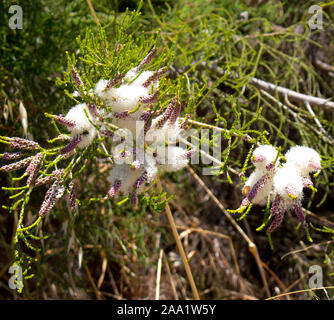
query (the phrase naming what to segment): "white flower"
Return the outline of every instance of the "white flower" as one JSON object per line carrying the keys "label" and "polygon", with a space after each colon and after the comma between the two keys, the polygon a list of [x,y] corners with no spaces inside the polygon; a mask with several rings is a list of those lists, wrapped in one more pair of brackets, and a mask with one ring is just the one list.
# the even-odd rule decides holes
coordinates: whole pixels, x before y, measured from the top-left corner
{"label": "white flower", "polygon": [[273,146],[269,145],[262,145],[258,147],[257,147],[254,151],[251,159],[255,167],[259,169],[263,169],[263,170],[268,168],[267,166],[273,163],[277,157],[277,151]]}
{"label": "white flower", "polygon": [[188,151],[180,147],[169,145],[168,145],[163,149],[161,150],[165,152],[157,152],[156,161],[157,159],[158,166],[161,171],[170,172],[172,172],[180,170],[184,168],[188,163],[189,156]]}
{"label": "white flower", "polygon": [[95,94],[101,98],[107,106],[111,106],[113,112],[117,112],[130,111],[134,109],[138,106],[141,97],[149,95],[149,90],[143,86],[131,85],[124,84],[116,88],[105,89],[106,85],[109,81],[101,79],[97,84],[95,88]]}
{"label": "white flower", "polygon": [[302,146],[293,146],[285,155],[287,163],[294,165],[300,174],[306,177],[312,172],[321,170],[321,161],[319,153],[313,149],[308,147]]}
{"label": "white flower", "polygon": [[286,208],[290,207],[296,199],[301,200],[303,197],[303,181],[302,177],[295,167],[288,164],[285,164],[284,166],[278,169],[275,175],[273,180],[274,192],[279,195],[286,204]]}
{"label": "white flower", "polygon": [[[80,141],[77,146],[80,148],[83,148],[91,144],[97,133],[96,130],[90,121],[95,121],[88,111],[87,105],[85,103],[79,104],[71,108],[65,117],[68,120],[75,122],[75,126],[71,127],[67,127],[73,136],[79,136],[81,140]],[[85,108],[87,112],[87,116],[84,110]]]}

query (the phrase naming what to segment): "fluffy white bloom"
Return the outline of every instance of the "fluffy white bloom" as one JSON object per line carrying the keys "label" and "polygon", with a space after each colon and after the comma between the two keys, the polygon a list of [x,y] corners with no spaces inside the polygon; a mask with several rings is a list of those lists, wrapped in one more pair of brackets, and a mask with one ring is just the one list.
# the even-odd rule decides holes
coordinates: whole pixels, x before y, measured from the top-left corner
{"label": "fluffy white bloom", "polygon": [[273,146],[269,145],[261,145],[255,149],[252,155],[252,161],[255,167],[259,169],[266,169],[266,166],[274,162],[277,157],[277,151]]}
{"label": "fluffy white bloom", "polygon": [[[85,103],[79,104],[71,108],[65,117],[68,120],[75,122],[75,126],[68,128],[73,136],[80,136],[81,141],[76,145],[80,148],[83,148],[91,144],[96,135],[96,130],[90,121],[94,122],[94,120],[88,111],[87,105]],[[90,120],[89,121],[84,110],[85,109],[87,110],[87,114]]]}
{"label": "fluffy white bloom", "polygon": [[188,163],[188,159],[187,150],[184,149],[180,147],[169,145],[163,150],[166,152],[158,152],[156,158],[157,162],[159,165],[159,169],[162,171],[168,172],[172,172],[177,171],[184,168]]}
{"label": "fluffy white bloom", "polygon": [[282,199],[284,201],[290,200],[297,199],[301,200],[303,196],[303,180],[301,174],[296,171],[295,167],[288,164],[285,164],[284,166],[278,169],[275,175],[273,180],[274,184],[274,192],[279,195]]}
{"label": "fluffy white bloom", "polygon": [[287,163],[294,165],[296,169],[304,176],[308,176],[312,172],[316,171],[321,170],[321,161],[320,156],[317,151],[311,148],[303,146],[293,146],[285,155]]}
{"label": "fluffy white bloom", "polygon": [[101,98],[107,106],[111,106],[113,112],[117,112],[130,111],[136,108],[140,102],[139,100],[141,97],[149,95],[149,90],[143,86],[133,85],[128,85],[124,84],[117,88],[112,88],[105,90],[106,85],[109,81],[101,79],[96,85],[94,90],[95,94]]}

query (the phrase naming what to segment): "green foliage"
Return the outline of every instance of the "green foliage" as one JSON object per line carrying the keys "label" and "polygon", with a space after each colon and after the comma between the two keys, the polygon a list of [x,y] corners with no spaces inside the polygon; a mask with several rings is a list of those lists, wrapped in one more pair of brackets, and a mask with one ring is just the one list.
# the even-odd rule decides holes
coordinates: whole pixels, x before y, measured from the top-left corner
{"label": "green foliage", "polygon": [[[317,150],[322,156],[323,171],[314,181],[319,192],[310,194],[304,205],[311,210],[320,210],[328,204],[328,196],[332,198],[334,152],[333,147],[333,112],[319,107],[312,107],[320,123],[320,127],[304,104],[285,100],[275,94],[266,95],[250,81],[255,77],[300,92],[315,96],[333,97],[333,80],[328,73],[320,71],[315,61],[319,55],[330,64],[334,61],[330,55],[321,56],[322,47],[333,48],[333,13],[324,5],[324,31],[311,31],[308,26],[308,9],[315,1],[306,1],[301,5],[271,0],[254,6],[255,1],[224,1],[223,7],[220,1],[178,1],[134,1],[128,2],[100,0],[92,2],[102,27],[95,24],[86,1],[26,1],[16,1],[23,9],[25,27],[21,30],[10,30],[7,26],[9,1],[0,3],[0,36],[3,40],[0,49],[0,104],[12,105],[14,115],[0,125],[4,136],[23,136],[17,107],[22,100],[28,112],[29,132],[41,146],[39,150],[45,156],[38,176],[45,177],[58,168],[64,168],[63,182],[66,186],[65,193],[69,194],[69,182],[76,178],[79,186],[77,197],[78,211],[70,210],[65,201],[58,201],[54,211],[44,220],[37,216],[46,188],[42,186],[43,192],[30,189],[22,184],[24,173],[11,174],[2,190],[4,196],[2,207],[18,218],[18,228],[13,238],[15,264],[23,266],[25,280],[37,273],[39,284],[43,283],[43,274],[53,259],[63,260],[66,255],[77,258],[80,248],[84,248],[84,262],[94,264],[102,249],[106,253],[114,269],[129,263],[130,257],[135,257],[144,265],[149,263],[157,230],[162,231],[168,244],[167,232],[151,224],[159,224],[159,216],[150,213],[163,213],[166,202],[176,197],[165,191],[159,194],[152,185],[140,199],[138,208],[130,206],[128,197],[109,202],[103,199],[109,183],[105,174],[107,167],[101,158],[108,162],[108,155],[102,146],[111,147],[106,139],[99,137],[89,148],[77,153],[74,158],[63,159],[57,154],[66,143],[56,138],[63,130],[53,119],[51,115],[65,113],[73,104],[94,102],[99,108],[103,107],[102,101],[89,93],[99,79],[112,79],[118,72],[125,73],[140,62],[154,45],[160,52],[150,65],[152,71],[166,65],[170,72],[160,83],[161,95],[154,111],[165,109],[173,96],[180,97],[183,115],[200,124],[189,122],[189,126],[200,132],[201,128],[218,128],[222,134],[221,151],[218,163],[196,166],[196,171],[209,166],[217,170],[211,181],[218,189],[239,191],[244,179],[251,171],[250,157],[256,144],[269,143],[279,148],[282,153],[295,144],[307,145]],[[262,211],[248,207],[238,219],[247,218],[261,233],[271,218],[269,207]],[[75,97],[71,94],[77,89],[72,74],[72,66],[78,71],[85,88],[83,97]],[[198,146],[208,143],[210,152],[219,144],[214,136],[199,137]],[[332,233],[328,227],[315,228],[311,225],[317,239],[324,233]],[[194,197],[192,185],[187,180],[182,187]],[[170,174],[171,180],[180,181],[185,172]],[[238,200],[227,197],[228,208],[236,207]],[[182,199],[187,203],[191,196],[183,194]],[[61,251],[49,254],[57,245]],[[90,246],[94,249],[88,255],[86,246]],[[247,10],[248,20],[242,17]],[[67,269],[59,266],[60,273]]]}

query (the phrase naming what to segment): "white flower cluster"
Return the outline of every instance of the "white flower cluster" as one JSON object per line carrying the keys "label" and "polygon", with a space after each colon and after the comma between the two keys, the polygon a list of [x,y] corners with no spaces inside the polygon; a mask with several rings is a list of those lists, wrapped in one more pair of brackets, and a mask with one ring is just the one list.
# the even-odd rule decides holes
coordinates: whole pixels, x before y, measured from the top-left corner
{"label": "white flower cluster", "polygon": [[[100,134],[113,137],[114,133],[107,129],[104,124],[108,123],[120,129],[127,129],[132,138],[136,138],[136,144],[140,143],[143,147],[143,157],[134,159],[137,154],[137,149],[126,147],[122,149],[116,147],[119,153],[114,154],[114,164],[110,174],[110,178],[112,185],[106,198],[114,197],[119,192],[132,197],[130,199],[134,204],[137,200],[137,194],[143,192],[146,185],[154,181],[158,171],[176,171],[185,167],[192,153],[176,145],[182,131],[179,116],[181,105],[175,96],[164,111],[154,111],[154,104],[159,100],[159,81],[167,71],[166,67],[155,71],[142,70],[151,60],[154,53],[150,52],[138,66],[130,69],[126,74],[118,74],[111,80],[102,79],[97,82],[93,92],[88,93],[96,96],[103,101],[103,107],[98,109],[95,105],[79,104],[75,106],[67,113],[65,117],[55,116],[57,120],[66,126],[72,135],[72,139],[68,146],[62,149],[60,153],[67,154],[76,147],[83,148],[91,144],[98,133],[97,127],[101,128]],[[73,73],[79,96],[84,85],[73,67]]]}
{"label": "white flower cluster", "polygon": [[245,183],[243,190],[244,197],[239,211],[243,210],[251,204],[265,205],[268,200],[272,202],[270,211],[273,216],[273,220],[268,230],[270,232],[274,231],[281,223],[287,210],[294,210],[300,222],[305,226],[305,219],[301,205],[303,197],[303,191],[304,187],[313,189],[313,184],[310,178],[310,173],[321,171],[321,160],[319,154],[312,148],[301,146],[293,146],[285,155],[286,163],[280,164],[277,151],[275,148],[269,145],[262,145],[255,149],[252,156],[252,161],[255,167],[254,171],[249,177]]}

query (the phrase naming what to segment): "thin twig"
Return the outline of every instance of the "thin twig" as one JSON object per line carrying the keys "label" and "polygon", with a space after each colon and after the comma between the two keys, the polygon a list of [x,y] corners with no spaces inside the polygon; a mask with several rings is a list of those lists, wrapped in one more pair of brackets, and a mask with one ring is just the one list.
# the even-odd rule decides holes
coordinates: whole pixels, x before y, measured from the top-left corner
{"label": "thin twig", "polygon": [[313,291],[317,290],[334,289],[334,286],[326,286],[328,287],[313,288],[301,290],[294,291],[286,293],[285,293],[278,295],[267,298],[266,300],[274,300],[274,299],[288,295],[296,294],[301,293]]}
{"label": "thin twig", "polygon": [[161,249],[160,251],[158,263],[157,269],[156,286],[155,300],[159,300],[160,294],[160,284],[161,276],[162,264],[163,250]]}
{"label": "thin twig", "polygon": [[163,254],[164,262],[165,264],[169,280],[170,281],[171,287],[175,300],[179,300],[179,299],[174,282],[170,269],[167,257],[164,251]]}
{"label": "thin twig", "polygon": [[[196,285],[194,281],[190,267],[182,244],[180,240],[179,235],[177,231],[172,213],[169,206],[168,202],[167,201],[165,206],[168,219],[171,226],[174,237],[180,254],[183,262],[188,279],[194,296],[195,300],[200,300],[200,299]],[[162,187],[159,177],[157,179],[157,185],[159,192],[163,192]],[[166,197],[163,198],[166,199]]]}
{"label": "thin twig", "polygon": [[92,5],[91,1],[89,0],[87,0],[87,3],[89,7],[93,17],[95,21],[98,26],[100,25],[99,19],[97,17],[93,6]]}
{"label": "thin twig", "polygon": [[219,208],[225,215],[231,223],[236,229],[248,244],[248,247],[256,262],[261,276],[265,291],[268,297],[270,296],[270,293],[267,281],[260,257],[256,246],[247,235],[235,221],[228,212],[218,199],[215,196],[212,192],[205,184],[201,179],[194,171],[190,166],[187,166],[188,171],[189,171],[199,184],[200,184],[210,197],[216,204]]}

